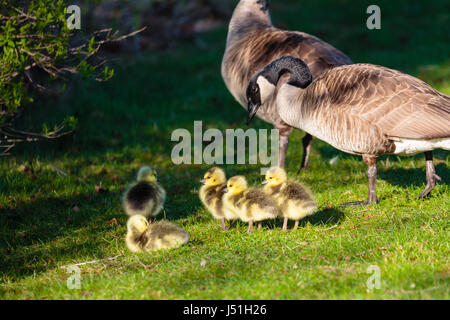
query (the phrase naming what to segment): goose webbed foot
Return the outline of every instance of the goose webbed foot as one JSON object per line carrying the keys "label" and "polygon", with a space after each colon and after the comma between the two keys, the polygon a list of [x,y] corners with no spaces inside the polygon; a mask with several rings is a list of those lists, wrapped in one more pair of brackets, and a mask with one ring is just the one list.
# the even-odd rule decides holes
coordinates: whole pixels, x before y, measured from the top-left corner
{"label": "goose webbed foot", "polygon": [[427,151],[429,152],[425,152],[426,162],[426,177],[427,183],[425,187],[419,196],[419,199],[422,199],[426,197],[433,189],[436,184],[437,181],[441,181],[441,177],[438,176],[435,172],[435,168],[433,162],[432,151]]}
{"label": "goose webbed foot", "polygon": [[300,167],[297,172],[297,175],[303,168],[303,170],[307,169],[308,165],[311,147],[312,141],[312,137],[310,134],[306,133],[302,140],[303,146],[303,152],[302,159]]}
{"label": "goose webbed foot", "polygon": [[345,207],[354,206],[364,206],[369,204],[369,202],[367,201],[355,201],[353,202],[349,202],[341,204],[340,207],[345,208]]}

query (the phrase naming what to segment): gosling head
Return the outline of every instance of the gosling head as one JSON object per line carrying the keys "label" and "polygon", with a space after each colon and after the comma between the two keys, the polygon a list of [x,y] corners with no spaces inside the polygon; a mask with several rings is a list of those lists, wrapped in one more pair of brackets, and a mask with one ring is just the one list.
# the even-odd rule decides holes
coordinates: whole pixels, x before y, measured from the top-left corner
{"label": "gosling head", "polygon": [[248,188],[248,185],[246,180],[244,176],[237,176],[230,178],[227,182],[227,186],[224,191],[230,193],[231,195],[238,194],[244,191]]}
{"label": "gosling head", "polygon": [[280,167],[272,167],[266,172],[265,179],[262,183],[262,184],[266,184],[275,186],[279,185],[284,182],[287,181],[287,175],[284,169]]}
{"label": "gosling head", "polygon": [[140,234],[144,232],[147,228],[149,223],[145,217],[141,215],[134,215],[129,218],[127,223],[127,227],[128,231],[134,234]]}
{"label": "gosling head", "polygon": [[156,182],[157,180],[157,176],[156,171],[152,168],[148,166],[142,166],[139,170],[137,176],[137,181]]}
{"label": "gosling head", "polygon": [[211,168],[205,173],[203,178],[200,182],[208,186],[215,186],[226,182],[226,177],[225,173],[222,169],[217,167],[212,167],[214,168]]}

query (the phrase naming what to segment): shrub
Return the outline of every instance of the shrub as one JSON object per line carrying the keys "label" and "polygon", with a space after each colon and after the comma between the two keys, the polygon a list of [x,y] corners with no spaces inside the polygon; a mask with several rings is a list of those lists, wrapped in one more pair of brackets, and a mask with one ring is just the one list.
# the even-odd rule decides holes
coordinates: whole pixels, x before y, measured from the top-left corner
{"label": "shrub", "polygon": [[[98,58],[97,53],[104,44],[122,40],[138,32],[119,37],[108,29],[97,31],[88,36],[83,36],[79,30],[70,30],[67,25],[66,4],[61,0],[0,0],[0,131],[0,155],[6,155],[17,142],[32,141],[43,139],[54,139],[73,132],[76,122],[73,117],[67,118],[59,125],[51,129],[44,125],[40,133],[25,132],[15,128],[14,120],[22,109],[33,102],[33,95],[51,92],[55,87],[54,82],[68,81],[74,75],[79,75],[86,78],[92,78],[98,81],[105,81],[113,76],[114,71],[105,65],[105,61]],[[63,90],[64,86],[60,86],[59,93]]]}

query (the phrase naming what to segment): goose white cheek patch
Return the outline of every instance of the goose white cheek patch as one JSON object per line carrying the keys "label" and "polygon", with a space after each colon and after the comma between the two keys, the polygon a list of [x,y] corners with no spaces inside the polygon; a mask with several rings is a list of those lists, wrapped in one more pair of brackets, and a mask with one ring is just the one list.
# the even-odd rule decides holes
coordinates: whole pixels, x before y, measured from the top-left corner
{"label": "goose white cheek patch", "polygon": [[261,103],[264,104],[264,103],[273,93],[276,87],[272,84],[265,78],[263,76],[259,76],[256,82],[259,85],[261,97]]}

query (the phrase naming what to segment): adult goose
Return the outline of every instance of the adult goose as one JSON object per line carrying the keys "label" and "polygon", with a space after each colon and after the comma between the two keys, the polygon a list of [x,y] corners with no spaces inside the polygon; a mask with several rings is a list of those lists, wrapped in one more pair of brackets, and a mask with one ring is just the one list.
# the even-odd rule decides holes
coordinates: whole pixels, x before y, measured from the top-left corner
{"label": "adult goose", "polygon": [[[377,202],[376,188],[377,156],[384,154],[409,155],[424,152],[426,157],[426,175],[427,183],[419,198],[423,198],[430,193],[439,177],[435,173],[432,157],[432,150],[439,148],[450,150],[450,96],[440,93],[421,80],[398,71],[379,66],[367,64],[356,64],[337,67],[329,70],[313,81],[313,77],[308,67],[301,59],[287,56],[274,60],[252,78],[247,86],[247,100],[249,104],[248,122],[250,121],[261,106],[277,91],[276,102],[279,114],[283,121],[293,127],[299,128],[345,152],[362,156],[363,160],[368,166],[369,190],[367,202]],[[280,82],[281,76],[287,76],[287,81]]]}
{"label": "adult goose", "polygon": [[[281,30],[274,27],[269,16],[268,1],[264,0],[241,0],[235,9],[230,20],[225,52],[223,57],[221,70],[224,81],[228,89],[234,97],[243,107],[247,108],[246,94],[245,89],[252,75],[270,62],[279,57],[288,55],[298,57],[305,61],[314,77],[318,76],[325,71],[336,66],[353,63],[346,55],[327,43],[307,33]],[[289,136],[293,128],[282,120],[277,111],[275,95],[266,101],[264,107],[258,114],[260,118],[274,126],[280,133],[278,166],[284,167]],[[307,133],[303,140],[303,156],[301,168],[306,168],[308,162],[312,136]]]}

